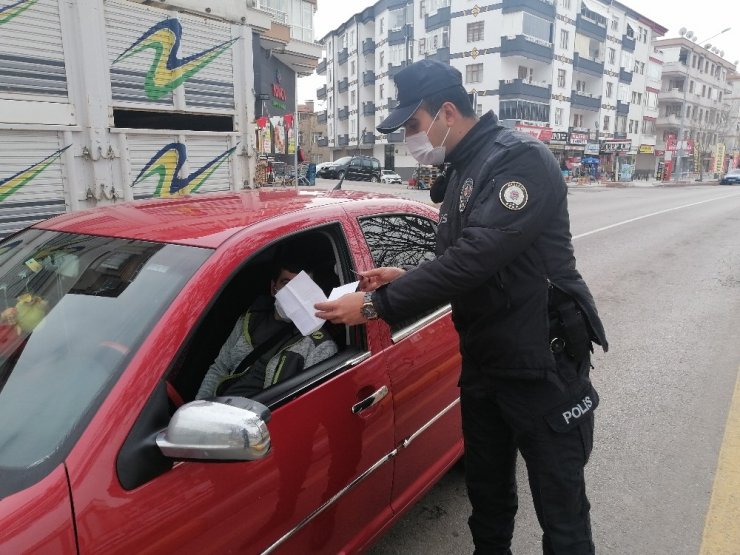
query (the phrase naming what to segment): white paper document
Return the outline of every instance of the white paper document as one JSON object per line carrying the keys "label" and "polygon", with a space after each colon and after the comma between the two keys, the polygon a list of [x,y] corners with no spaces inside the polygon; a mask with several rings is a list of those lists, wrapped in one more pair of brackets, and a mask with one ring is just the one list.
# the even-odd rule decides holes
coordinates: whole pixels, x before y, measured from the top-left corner
{"label": "white paper document", "polygon": [[306,336],[318,331],[326,321],[315,316],[316,311],[314,307],[316,303],[337,299],[345,294],[356,290],[359,282],[350,283],[333,289],[328,299],[318,285],[302,270],[296,277],[291,280],[276,294],[286,314],[294,323],[302,335]]}

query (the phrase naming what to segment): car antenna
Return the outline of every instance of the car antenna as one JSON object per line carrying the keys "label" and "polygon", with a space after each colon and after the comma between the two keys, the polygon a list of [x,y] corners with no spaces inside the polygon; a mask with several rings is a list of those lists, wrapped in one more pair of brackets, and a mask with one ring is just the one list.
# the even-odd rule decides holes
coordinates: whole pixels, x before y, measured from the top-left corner
{"label": "car antenna", "polygon": [[[362,133],[358,138],[357,145],[348,165],[348,168],[351,167],[352,161],[357,155],[359,150],[360,144],[360,137],[363,137],[365,133],[367,128],[364,126]],[[344,171],[339,181],[332,190],[341,190],[343,182],[345,178],[348,171]]]}

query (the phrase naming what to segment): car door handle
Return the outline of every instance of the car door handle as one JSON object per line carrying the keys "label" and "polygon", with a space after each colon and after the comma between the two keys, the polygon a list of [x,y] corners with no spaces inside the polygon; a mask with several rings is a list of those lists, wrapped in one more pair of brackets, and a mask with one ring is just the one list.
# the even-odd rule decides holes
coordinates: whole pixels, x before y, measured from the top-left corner
{"label": "car door handle", "polygon": [[359,402],[352,406],[352,413],[355,414],[367,409],[376,404],[384,398],[388,393],[388,388],[384,385],[379,389],[371,395]]}

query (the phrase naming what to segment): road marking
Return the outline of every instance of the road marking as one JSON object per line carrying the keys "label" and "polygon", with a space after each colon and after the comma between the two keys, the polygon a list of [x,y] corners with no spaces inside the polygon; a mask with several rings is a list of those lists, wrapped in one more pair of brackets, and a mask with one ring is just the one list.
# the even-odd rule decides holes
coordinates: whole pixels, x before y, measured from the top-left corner
{"label": "road marking", "polygon": [[738,463],[740,459],[740,366],[727,420],[723,442],[721,448],[708,511],[706,517],[703,538],[700,555],[737,555],[740,549],[740,467]]}
{"label": "road marking", "polygon": [[623,225],[658,215],[681,209],[719,200],[740,196],[740,194],[731,194],[696,202],[667,209],[666,209],[623,221],[590,231],[572,237],[573,240],[581,238],[607,230]]}

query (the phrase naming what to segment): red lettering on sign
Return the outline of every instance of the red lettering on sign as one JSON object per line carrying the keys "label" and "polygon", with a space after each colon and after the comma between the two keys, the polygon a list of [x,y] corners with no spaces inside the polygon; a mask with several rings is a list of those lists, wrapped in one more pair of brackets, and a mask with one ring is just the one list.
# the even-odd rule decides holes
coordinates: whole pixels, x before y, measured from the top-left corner
{"label": "red lettering on sign", "polygon": [[272,85],[272,92],[273,96],[283,101],[287,101],[287,92],[281,85],[274,83]]}

